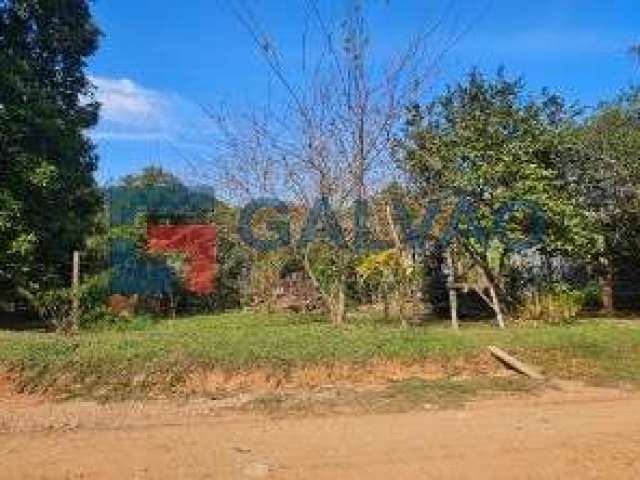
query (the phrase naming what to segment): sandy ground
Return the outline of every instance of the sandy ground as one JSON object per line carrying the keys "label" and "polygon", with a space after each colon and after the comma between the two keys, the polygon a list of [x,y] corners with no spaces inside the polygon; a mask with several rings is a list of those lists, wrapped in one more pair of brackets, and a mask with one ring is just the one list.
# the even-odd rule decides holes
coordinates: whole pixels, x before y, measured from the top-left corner
{"label": "sandy ground", "polygon": [[126,403],[99,406],[91,403],[50,403],[39,399],[0,395],[0,479],[225,479],[476,479],[640,479],[640,394],[567,385],[563,391],[551,391],[535,397],[502,399],[474,402],[461,409],[416,411],[402,414],[299,416],[274,417],[225,411],[207,401]]}

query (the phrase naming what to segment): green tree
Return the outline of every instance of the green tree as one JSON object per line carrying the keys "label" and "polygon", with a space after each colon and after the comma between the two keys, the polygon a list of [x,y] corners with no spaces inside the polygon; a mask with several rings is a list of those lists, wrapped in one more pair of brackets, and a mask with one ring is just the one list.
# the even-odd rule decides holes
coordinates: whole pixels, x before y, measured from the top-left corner
{"label": "green tree", "polygon": [[582,191],[580,197],[596,221],[603,240],[602,265],[603,305],[606,310],[613,310],[612,290],[613,266],[622,259],[638,259],[640,227],[640,88],[632,88],[619,96],[615,101],[602,104],[595,113],[586,120],[581,131],[581,138],[584,148],[584,152],[580,166]]}
{"label": "green tree", "polygon": [[86,59],[97,50],[100,33],[93,21],[87,0],[0,0],[0,289],[1,295],[20,290],[27,294],[67,284],[73,250],[82,248],[100,205],[100,198],[93,176],[97,163],[93,145],[83,132],[97,123],[99,106],[94,100],[93,88],[85,73]]}
{"label": "green tree", "polygon": [[178,177],[159,166],[151,165],[144,167],[141,172],[123,177],[121,181],[121,185],[130,188],[135,188],[156,187],[160,186],[167,187],[182,187],[184,186],[182,182]]}
{"label": "green tree", "polygon": [[[543,212],[546,225],[539,250],[544,255],[579,256],[594,249],[595,238],[586,214],[575,202],[570,181],[563,166],[571,160],[577,150],[574,119],[577,113],[558,96],[544,93],[539,100],[525,96],[523,81],[507,79],[501,71],[492,81],[476,71],[472,71],[466,81],[448,89],[427,106],[412,108],[406,137],[401,143],[401,165],[410,175],[414,184],[427,200],[438,199],[452,212],[464,201],[473,213],[461,215],[457,222],[457,230],[449,249],[450,287],[463,287],[475,290],[495,312],[498,323],[503,324],[504,301],[511,298],[507,286],[506,275],[519,252],[515,242],[506,241],[496,217],[504,206],[521,202],[538,206]],[[534,219],[530,212],[520,211],[513,215],[506,228],[510,238],[524,240],[529,233],[528,227]]]}

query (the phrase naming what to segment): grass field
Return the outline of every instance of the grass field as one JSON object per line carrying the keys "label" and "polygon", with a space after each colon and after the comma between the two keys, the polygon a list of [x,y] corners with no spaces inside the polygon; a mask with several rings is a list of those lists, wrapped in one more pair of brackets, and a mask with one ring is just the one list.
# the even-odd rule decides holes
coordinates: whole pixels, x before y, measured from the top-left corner
{"label": "grass field", "polygon": [[443,326],[414,327],[404,330],[395,325],[387,325],[363,319],[340,328],[333,327],[318,316],[230,313],[222,315],[157,321],[141,318],[114,329],[81,333],[72,338],[43,333],[18,332],[0,332],[0,368],[12,375],[26,391],[45,390],[71,395],[114,398],[151,392],[181,392],[186,379],[195,372],[212,371],[247,374],[257,370],[286,378],[297,370],[321,367],[329,370],[336,365],[354,370],[370,368],[371,364],[405,366],[437,365],[443,378],[473,375],[475,366],[488,363],[486,351],[487,345],[497,345],[542,368],[546,374],[555,378],[579,379],[597,382],[622,382],[640,385],[640,324],[633,321],[584,320],[572,325],[531,328],[515,327],[502,331],[490,326],[480,325],[465,326],[457,333]]}

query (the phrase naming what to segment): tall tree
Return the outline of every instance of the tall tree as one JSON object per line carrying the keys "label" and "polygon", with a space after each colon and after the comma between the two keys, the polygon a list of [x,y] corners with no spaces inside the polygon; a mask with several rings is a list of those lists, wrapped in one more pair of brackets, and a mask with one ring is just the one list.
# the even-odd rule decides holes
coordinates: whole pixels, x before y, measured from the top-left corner
{"label": "tall tree", "polygon": [[81,248],[100,204],[100,199],[93,176],[98,162],[93,145],[83,132],[97,123],[99,106],[94,99],[92,86],[85,72],[87,58],[97,50],[100,33],[93,20],[88,0],[0,0],[0,283],[0,292],[16,291],[33,292],[67,283],[72,251]]}
{"label": "tall tree", "polygon": [[613,310],[613,270],[615,264],[638,258],[640,223],[640,113],[640,88],[632,88],[619,96],[615,101],[602,104],[595,113],[588,118],[581,131],[584,153],[581,164],[582,178],[579,183],[582,187],[581,197],[583,205],[587,206],[598,225],[603,239],[602,265],[603,307],[607,310]]}
{"label": "tall tree", "polygon": [[[412,110],[406,139],[401,142],[401,164],[406,170],[426,200],[439,200],[451,215],[451,226],[456,228],[447,253],[451,278],[478,293],[495,312],[498,323],[503,324],[503,301],[509,298],[505,276],[515,256],[520,253],[520,246],[508,238],[525,241],[527,232],[538,237],[541,252],[546,255],[581,255],[594,249],[595,237],[587,217],[575,202],[569,178],[563,165],[571,162],[578,145],[575,136],[574,112],[558,96],[545,94],[538,100],[526,97],[522,80],[510,80],[500,73],[494,81],[474,70],[466,80],[451,88],[425,107],[416,107]],[[537,232],[531,230],[532,222],[540,221],[543,214],[546,228]],[[499,222],[500,217],[509,211],[511,205],[513,222]],[[540,209],[537,216],[531,207]]]}
{"label": "tall tree", "polygon": [[[373,8],[387,8],[376,1],[344,0],[345,15],[335,21],[323,8],[324,2],[305,0],[305,29],[302,35],[302,65],[299,71],[289,71],[285,66],[280,48],[258,23],[256,14],[246,0],[232,0],[228,5],[235,17],[251,36],[283,92],[276,106],[268,105],[263,111],[253,112],[238,120],[224,113],[214,115],[220,134],[220,151],[235,161],[228,163],[223,179],[236,196],[282,196],[310,212],[319,197],[325,198],[338,213],[346,212],[353,203],[366,199],[391,178],[394,166],[391,157],[393,133],[403,124],[405,106],[419,99],[426,90],[436,71],[438,60],[455,39],[445,45],[442,52],[430,52],[427,47],[428,40],[441,26],[442,21],[424,24],[401,48],[391,54],[375,54],[368,24]],[[299,249],[309,277],[315,281],[335,324],[343,323],[345,316],[346,280],[353,268],[354,253],[344,248],[333,248],[330,254],[316,242],[310,242]]]}
{"label": "tall tree", "polygon": [[182,181],[175,175],[163,169],[161,166],[149,165],[140,172],[136,174],[131,174],[124,177],[120,183],[124,186],[130,188],[135,188],[156,187],[160,186],[167,187],[184,187]]}

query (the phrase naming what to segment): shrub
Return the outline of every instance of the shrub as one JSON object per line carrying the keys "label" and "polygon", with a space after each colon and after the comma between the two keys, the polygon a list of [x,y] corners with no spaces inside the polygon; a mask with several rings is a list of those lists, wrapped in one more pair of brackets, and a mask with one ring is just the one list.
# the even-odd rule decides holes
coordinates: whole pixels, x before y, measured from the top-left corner
{"label": "shrub", "polygon": [[35,308],[38,314],[47,325],[57,331],[68,333],[74,330],[76,326],[75,318],[73,316],[73,295],[71,289],[65,288],[48,290],[43,292],[39,292],[32,297],[31,302]]}
{"label": "shrub", "polygon": [[574,289],[565,284],[555,284],[542,291],[527,296],[517,312],[516,321],[522,323],[564,323],[572,321],[582,309],[587,298],[585,292],[581,290]]}
{"label": "shrub", "polygon": [[592,281],[587,284],[583,289],[584,297],[584,303],[583,308],[594,311],[602,308],[602,287],[598,281]]}
{"label": "shrub", "polygon": [[110,293],[109,286],[109,276],[107,272],[91,277],[80,285],[78,303],[79,307],[78,312],[73,312],[73,289],[69,288],[52,289],[37,293],[29,296],[31,303],[40,317],[51,329],[63,333],[72,333],[80,327],[85,328],[95,324],[114,323],[118,317],[112,314],[107,306]]}

